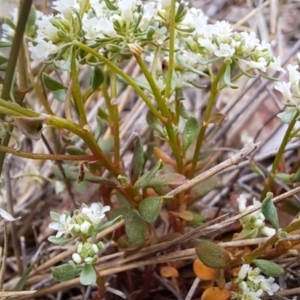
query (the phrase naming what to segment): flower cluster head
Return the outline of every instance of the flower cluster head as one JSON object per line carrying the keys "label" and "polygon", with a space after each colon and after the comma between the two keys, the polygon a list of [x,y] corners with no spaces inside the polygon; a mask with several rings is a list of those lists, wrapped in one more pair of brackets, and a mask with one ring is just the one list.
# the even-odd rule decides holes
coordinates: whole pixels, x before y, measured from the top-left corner
{"label": "flower cluster head", "polygon": [[86,242],[84,243],[80,242],[76,247],[76,252],[72,254],[72,258],[74,263],[79,264],[84,261],[85,263],[90,264],[94,264],[97,262],[98,256],[99,251],[104,248],[104,246],[102,242],[96,243],[98,244]]}
{"label": "flower cluster head", "polygon": [[272,295],[279,290],[279,285],[275,283],[275,279],[272,277],[267,278],[261,274],[260,268],[253,268],[248,264],[244,264],[241,268],[235,280],[235,284],[239,287],[237,292],[233,292],[232,299],[243,300],[261,300],[264,293],[266,293],[271,296]]}
{"label": "flower cluster head", "polygon": [[[241,233],[244,238],[251,238],[255,237],[259,235],[270,236],[274,235],[276,232],[276,230],[265,225],[265,216],[260,212],[254,212],[240,219],[240,221],[243,227],[243,229]],[[247,198],[245,194],[241,194],[237,199],[237,200],[239,207],[239,212],[242,213],[252,210],[254,208],[260,208],[262,203],[254,198],[253,199],[253,204],[247,206]]]}
{"label": "flower cluster head", "polygon": [[72,236],[85,235],[86,237],[91,236],[94,232],[98,228],[102,221],[105,217],[105,213],[110,210],[110,206],[104,206],[99,203],[92,203],[90,207],[84,204],[83,203],[79,210],[76,210],[72,216],[66,210],[62,215],[52,212],[51,213],[51,217],[54,222],[49,224],[49,228],[57,231],[56,236],[57,238],[61,237],[65,234],[66,235],[71,234]]}
{"label": "flower cluster head", "polygon": [[[77,43],[82,43],[91,47],[112,61],[120,62],[133,56],[129,46],[135,44],[142,47],[144,53],[150,55],[160,48],[160,56],[157,60],[169,58],[169,19],[171,0],[144,1],[136,0],[90,0],[87,6],[86,1],[72,0],[58,0],[53,2],[53,8],[56,14],[45,15],[40,12],[36,12],[35,25],[36,29],[35,36],[27,36],[31,57],[33,61],[66,60],[69,56],[73,46]],[[209,65],[220,60],[227,64],[226,74],[231,75],[234,67],[242,70],[244,74],[252,74],[254,69],[259,72],[265,72],[269,70],[283,70],[280,66],[280,59],[273,56],[270,44],[259,41],[254,32],[240,32],[234,31],[231,25],[225,21],[210,24],[207,17],[200,9],[188,6],[188,3],[183,0],[176,2],[175,13],[175,67],[176,75],[174,80],[176,88],[180,88],[184,85],[196,85],[195,78],[200,75],[210,77],[202,71]],[[5,30],[6,38],[12,35],[11,29],[6,26]],[[158,72],[157,82],[164,81],[164,76]],[[82,53],[76,53],[78,60],[83,60]],[[165,88],[162,82],[161,89]],[[85,63],[90,63],[88,58]],[[14,12],[14,23],[16,18]]]}

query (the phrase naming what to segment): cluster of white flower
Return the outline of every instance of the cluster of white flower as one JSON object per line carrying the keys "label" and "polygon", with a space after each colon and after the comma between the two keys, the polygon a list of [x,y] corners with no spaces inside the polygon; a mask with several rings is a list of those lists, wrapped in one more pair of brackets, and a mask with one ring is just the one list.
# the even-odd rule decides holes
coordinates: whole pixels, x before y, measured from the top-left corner
{"label": "cluster of white flower", "polygon": [[95,234],[101,225],[102,221],[105,217],[105,213],[110,210],[110,206],[104,206],[99,203],[92,203],[90,207],[84,204],[83,203],[79,210],[75,210],[72,217],[69,212],[65,211],[62,215],[51,211],[51,217],[54,222],[49,224],[49,228],[57,231],[56,238],[60,238],[64,235],[71,235],[74,237],[78,237],[85,241],[84,243],[80,242],[76,248],[76,252],[72,256],[73,261],[77,264],[79,264],[83,261],[88,264],[93,264],[97,262],[98,254],[99,250],[103,249],[103,243],[99,242],[98,244],[87,242],[86,241],[88,238]]}
{"label": "cluster of white flower", "polygon": [[[58,0],[53,2],[53,7],[58,13],[54,15],[44,15],[40,13],[36,13],[36,22],[37,30],[35,39],[29,42],[29,49],[33,60],[46,60],[74,41],[80,40],[102,52],[110,53],[110,58],[126,53],[128,58],[128,44],[136,43],[142,46],[145,52],[153,52],[153,45],[162,45],[161,51],[168,57],[169,22],[168,18],[171,2],[170,0],[161,0],[142,2],[138,0],[90,0],[86,8],[85,1],[71,0]],[[188,7],[187,2],[176,2],[175,29],[175,45],[177,55],[185,57],[190,56],[189,61],[190,66],[202,69],[206,65],[220,59],[225,60],[230,63],[235,62],[242,69],[256,69],[264,72],[268,69],[282,70],[280,66],[280,59],[275,58],[272,54],[270,44],[258,40],[254,32],[235,32],[229,23],[225,21],[209,24],[208,19],[200,9]],[[4,30],[8,31],[7,25]]]}
{"label": "cluster of white flower", "polygon": [[[241,233],[243,237],[248,238],[253,238],[259,235],[269,236],[273,236],[276,232],[276,230],[265,225],[265,216],[260,212],[254,212],[240,219],[241,224],[242,222],[243,229]],[[239,207],[239,212],[241,213],[249,211],[253,209],[253,208],[257,208],[261,207],[261,202],[257,200],[254,197],[253,201],[253,205],[246,205],[247,201],[247,198],[245,194],[241,194],[237,199],[237,200]]]}
{"label": "cluster of white flower", "polygon": [[260,268],[253,268],[248,264],[244,264],[241,268],[235,280],[235,282],[238,287],[238,292],[232,292],[232,296],[231,299],[244,300],[261,300],[265,292],[269,295],[272,295],[279,290],[279,285],[274,282],[276,280],[272,277],[267,278],[259,273],[261,273]]}
{"label": "cluster of white flower", "polygon": [[290,101],[292,101],[294,96],[298,98],[300,97],[300,84],[299,86],[300,80],[300,72],[298,71],[299,67],[299,65],[288,65],[287,67],[289,75],[289,82],[278,82],[274,85],[275,89],[282,93],[284,99]]}
{"label": "cluster of white flower", "polygon": [[56,236],[58,238],[65,234],[70,234],[74,235],[83,234],[89,236],[94,232],[94,228],[105,218],[105,213],[110,210],[110,206],[104,206],[99,203],[92,203],[90,207],[89,207],[83,203],[79,210],[75,210],[72,218],[67,210],[61,215],[52,212],[51,216],[53,221],[56,221],[49,224],[49,228],[57,231]]}
{"label": "cluster of white flower", "polygon": [[79,264],[83,261],[88,264],[94,264],[97,262],[99,250],[103,249],[104,247],[103,243],[99,242],[98,244],[86,242],[84,243],[80,242],[77,246],[76,248],[76,252],[72,254],[72,258],[75,263]]}

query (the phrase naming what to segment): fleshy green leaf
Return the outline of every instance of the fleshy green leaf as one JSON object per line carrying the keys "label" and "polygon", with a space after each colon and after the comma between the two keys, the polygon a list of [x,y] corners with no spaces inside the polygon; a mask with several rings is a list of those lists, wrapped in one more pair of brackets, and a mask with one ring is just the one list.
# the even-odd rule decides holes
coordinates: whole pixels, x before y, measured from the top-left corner
{"label": "fleshy green leaf", "polygon": [[0,56],[0,65],[1,65],[7,62],[8,60],[9,59],[1,55]]}
{"label": "fleshy green leaf", "polygon": [[126,215],[124,216],[125,222],[125,230],[129,243],[131,247],[137,247],[141,245],[145,242],[148,233],[147,226],[145,222],[137,211],[133,209],[130,209]]}
{"label": "fleshy green leaf", "polygon": [[149,198],[143,199],[139,204],[138,209],[143,219],[144,220],[149,223],[151,223],[155,222],[159,215],[162,205],[162,199],[159,197],[151,197]]}
{"label": "fleshy green leaf", "polygon": [[50,211],[50,216],[53,221],[58,222],[59,222],[60,216],[60,214],[56,212],[52,211]]}
{"label": "fleshy green leaf", "polygon": [[201,262],[208,267],[216,269],[224,269],[230,266],[231,259],[227,251],[222,247],[212,242],[201,242],[203,243],[199,243],[196,247],[196,253]]}
{"label": "fleshy green leaf", "polygon": [[114,5],[113,4],[110,0],[104,0],[107,8],[110,10],[119,10],[117,9],[119,8]]}
{"label": "fleshy green leaf", "polygon": [[139,177],[139,178],[134,185],[134,187],[135,189],[142,188],[148,185],[149,181],[153,178],[158,170],[162,169],[164,165],[161,160],[159,160],[152,169],[148,172]]}
{"label": "fleshy green leaf", "polygon": [[66,88],[62,83],[55,80],[49,76],[45,73],[43,73],[42,78],[42,80],[46,88],[51,91],[56,99],[60,101],[65,101],[66,97]]}
{"label": "fleshy green leaf", "polygon": [[292,120],[294,116],[295,112],[297,109],[293,107],[294,108],[291,108],[283,112],[277,114],[277,117],[280,119],[283,124],[290,124],[290,123]]}
{"label": "fleshy green leaf", "polygon": [[86,152],[81,148],[77,146],[72,145],[68,145],[65,150],[66,150],[67,153],[71,155],[86,155]]}
{"label": "fleshy green leaf", "polygon": [[148,183],[145,187],[149,187],[156,188],[167,186],[175,186],[175,187],[180,185],[187,181],[186,177],[184,175],[177,173],[166,173],[168,174],[164,174],[153,177]]}
{"label": "fleshy green leaf", "polygon": [[54,244],[58,244],[59,245],[67,243],[75,239],[77,237],[73,236],[75,237],[64,238],[62,237],[57,238],[56,236],[49,236],[48,239],[48,241]]}
{"label": "fleshy green leaf", "polygon": [[265,275],[272,277],[278,277],[283,274],[284,270],[281,266],[271,261],[262,259],[256,259],[252,261]]}
{"label": "fleshy green leaf", "polygon": [[182,148],[183,154],[184,156],[186,152],[189,147],[196,139],[198,135],[200,130],[200,126],[196,118],[193,117],[188,119],[184,129],[183,136],[183,141]]}
{"label": "fleshy green leaf", "polygon": [[231,80],[231,65],[228,61],[226,64],[226,68],[224,73],[223,76],[224,83],[229,87],[233,88],[231,89],[235,89],[239,88],[239,86],[232,83]]}
{"label": "fleshy green leaf", "polygon": [[163,127],[159,122],[155,116],[153,115],[151,111],[150,111],[147,113],[146,120],[151,129],[158,132],[163,136],[165,136],[165,132]]}
{"label": "fleshy green leaf", "polygon": [[142,171],[144,163],[144,154],[142,142],[140,137],[138,136],[135,143],[135,147],[130,167],[130,179],[132,184],[134,184],[136,182],[140,175]]}
{"label": "fleshy green leaf", "polygon": [[187,110],[184,106],[182,102],[180,102],[179,107],[179,113],[181,117],[185,119],[189,119],[193,117],[192,113]]}
{"label": "fleshy green leaf", "polygon": [[52,276],[54,280],[61,282],[66,281],[72,279],[78,275],[80,271],[80,270],[73,265],[69,264],[62,264],[64,265],[57,266],[52,268]]}
{"label": "fleshy green leaf", "polygon": [[94,69],[92,83],[92,88],[94,91],[97,90],[104,81],[105,77],[103,72],[101,68],[96,66]]}
{"label": "fleshy green leaf", "polygon": [[88,285],[95,284],[97,279],[97,275],[95,270],[93,266],[90,264],[85,264],[81,272],[80,277],[80,283],[83,285]]}
{"label": "fleshy green leaf", "polygon": [[275,229],[278,230],[279,226],[279,224],[276,207],[275,206],[272,200],[273,196],[273,194],[271,193],[267,193],[266,197],[262,202],[261,210],[266,219],[269,220]]}

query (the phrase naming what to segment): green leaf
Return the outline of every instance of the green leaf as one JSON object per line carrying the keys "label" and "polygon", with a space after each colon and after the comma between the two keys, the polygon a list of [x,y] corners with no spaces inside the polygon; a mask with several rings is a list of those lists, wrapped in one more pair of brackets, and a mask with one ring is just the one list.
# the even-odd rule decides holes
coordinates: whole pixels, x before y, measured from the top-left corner
{"label": "green leaf", "polygon": [[192,143],[196,140],[200,130],[200,126],[196,118],[192,117],[188,119],[184,129],[183,136],[183,140],[182,149],[183,155],[185,155],[187,150]]}
{"label": "green leaf", "polygon": [[159,122],[155,116],[153,115],[151,111],[150,111],[147,113],[146,120],[151,129],[158,132],[163,136],[165,136],[165,131],[163,127]]}
{"label": "green leaf", "polygon": [[281,266],[271,261],[266,260],[262,259],[256,259],[252,261],[265,275],[272,277],[278,277],[283,274],[284,270]]}
{"label": "green leaf", "polygon": [[132,184],[134,184],[140,176],[141,173],[143,169],[144,163],[144,154],[142,142],[140,136],[138,136],[135,143],[135,147],[131,162],[130,167],[130,180]]}
{"label": "green leaf", "polygon": [[1,65],[7,62],[8,60],[9,59],[1,55],[0,56],[0,65]]}
{"label": "green leaf", "polygon": [[196,253],[201,262],[208,267],[216,269],[224,269],[229,267],[230,265],[231,260],[230,256],[226,250],[222,247],[217,244],[210,242],[201,242],[203,243],[198,243],[196,247]]}
{"label": "green leaf", "polygon": [[151,197],[144,199],[139,203],[138,207],[139,213],[140,211],[141,216],[146,222],[151,223],[155,222],[159,215],[162,205],[162,199],[159,197]]}
{"label": "green leaf", "polygon": [[52,268],[52,276],[54,280],[61,282],[66,281],[72,279],[78,275],[80,271],[76,266],[69,264],[62,264],[64,265],[57,266]]}
{"label": "green leaf", "polygon": [[188,9],[187,9],[185,4],[182,2],[181,2],[178,7],[176,13],[175,17],[175,21],[176,23],[180,23],[183,20],[187,13]]}
{"label": "green leaf", "polygon": [[129,243],[131,247],[137,247],[141,245],[145,242],[148,233],[147,226],[145,222],[141,217],[137,210],[132,209],[131,208],[125,216],[124,214],[125,224],[125,230]]}
{"label": "green leaf", "polygon": [[231,80],[231,63],[227,62],[226,64],[226,68],[224,73],[223,76],[223,80],[226,85],[227,86],[233,88],[231,89],[235,89],[239,88],[239,86],[232,83]]}
{"label": "green leaf", "polygon": [[85,264],[81,272],[80,277],[80,283],[83,285],[88,285],[95,284],[97,279],[97,275],[95,270],[93,266],[90,264]]}
{"label": "green leaf", "polygon": [[164,165],[162,161],[160,159],[154,166],[151,170],[139,177],[139,178],[134,185],[134,189],[137,189],[142,188],[148,185],[149,181],[154,177],[158,170],[162,169]]}
{"label": "green leaf", "polygon": [[104,0],[107,8],[110,10],[118,10],[118,6],[117,8],[115,5],[114,6],[110,0]]}
{"label": "green leaf", "polygon": [[193,117],[192,113],[184,107],[183,103],[181,102],[180,101],[179,108],[179,113],[181,117],[185,119],[189,119]]}
{"label": "green leaf", "polygon": [[42,76],[42,80],[46,88],[51,91],[56,99],[63,102],[66,98],[66,88],[62,83],[55,80],[49,76],[45,73],[43,73]]}
{"label": "green leaf", "polygon": [[77,146],[72,145],[68,145],[65,149],[66,153],[70,154],[71,155],[86,155],[86,152],[81,148]]}
{"label": "green leaf", "polygon": [[262,202],[261,210],[266,219],[269,220],[275,229],[278,230],[279,226],[279,224],[276,207],[275,206],[272,200],[273,196],[273,193],[267,193],[266,197]]}
{"label": "green leaf", "polygon": [[202,182],[199,183],[192,188],[189,193],[190,197],[191,197],[194,199],[196,199],[202,197],[207,194],[214,189],[219,186],[220,182],[220,181],[217,176],[218,175],[213,175],[215,176],[212,176]]}
{"label": "green leaf", "polygon": [[145,187],[160,188],[158,187],[170,186],[175,187],[180,185],[186,182],[188,180],[187,179],[184,175],[177,173],[166,173],[168,174],[164,174],[153,177],[148,183]]}
{"label": "green leaf", "polygon": [[51,219],[55,222],[59,222],[60,216],[60,214],[56,212],[52,211],[50,211],[50,215]]}
{"label": "green leaf", "polygon": [[282,181],[286,183],[293,183],[295,179],[295,174],[290,174],[278,172],[277,174],[276,172],[276,178],[277,178]]}
{"label": "green leaf", "polygon": [[283,124],[290,124],[294,116],[297,109],[293,107],[294,108],[291,108],[283,112],[277,114],[277,117],[280,119]]}
{"label": "green leaf", "polygon": [[12,46],[12,42],[2,41],[0,41],[0,48],[7,48]]}
{"label": "green leaf", "polygon": [[104,81],[105,77],[103,72],[101,68],[96,66],[97,67],[94,67],[93,77],[92,82],[92,88],[94,91],[98,89]]}
{"label": "green leaf", "polygon": [[59,245],[67,243],[75,239],[77,237],[75,236],[67,238],[60,237],[58,238],[55,236],[49,236],[48,239],[48,241],[54,244],[58,244]]}

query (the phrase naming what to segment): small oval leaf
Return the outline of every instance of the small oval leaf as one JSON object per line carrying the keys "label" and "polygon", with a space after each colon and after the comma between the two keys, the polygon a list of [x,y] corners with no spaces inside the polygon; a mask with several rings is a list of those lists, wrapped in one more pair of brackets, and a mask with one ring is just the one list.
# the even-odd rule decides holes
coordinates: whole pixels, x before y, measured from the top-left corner
{"label": "small oval leaf", "polygon": [[230,266],[231,259],[227,251],[222,247],[212,242],[202,242],[204,243],[199,243],[196,247],[196,253],[199,259],[208,267],[216,269],[224,269]]}
{"label": "small oval leaf", "polygon": [[278,230],[279,226],[279,224],[276,207],[275,206],[272,200],[273,196],[273,194],[271,193],[267,193],[266,197],[263,201],[261,207],[262,212],[266,219],[269,220],[275,229]]}
{"label": "small oval leaf", "polygon": [[97,279],[96,271],[95,270],[93,266],[89,264],[85,264],[81,272],[80,277],[80,283],[83,285],[88,285],[95,284]]}
{"label": "small oval leaf", "polygon": [[148,233],[147,226],[145,222],[137,211],[133,209],[130,209],[126,215],[124,215],[125,223],[125,231],[129,242],[131,247],[137,247],[141,245],[145,242]]}
{"label": "small oval leaf", "polygon": [[144,163],[144,154],[142,142],[140,137],[138,136],[135,143],[135,147],[131,162],[130,169],[130,179],[132,184],[134,184],[136,182],[140,175],[142,171]]}
{"label": "small oval leaf", "polygon": [[183,154],[184,156],[186,152],[189,147],[196,139],[198,135],[200,130],[200,126],[196,118],[192,117],[188,119],[184,129],[183,136],[183,141],[182,148]]}
{"label": "small oval leaf", "polygon": [[162,205],[162,201],[160,197],[151,197],[149,198],[143,199],[139,204],[138,209],[143,219],[144,220],[149,223],[151,223],[155,222],[159,215]]}
{"label": "small oval leaf", "polygon": [[57,238],[56,236],[49,236],[48,239],[48,241],[54,244],[58,244],[59,245],[67,243],[75,239],[76,237],[77,236],[67,238],[63,238],[61,237]]}
{"label": "small oval leaf", "polygon": [[57,266],[52,268],[52,276],[54,280],[61,282],[66,281],[72,279],[78,275],[80,271],[76,266],[69,264],[62,264],[64,265]]}
{"label": "small oval leaf", "polygon": [[252,261],[265,275],[272,277],[278,277],[283,274],[284,270],[281,266],[271,261],[262,259],[256,259]]}

